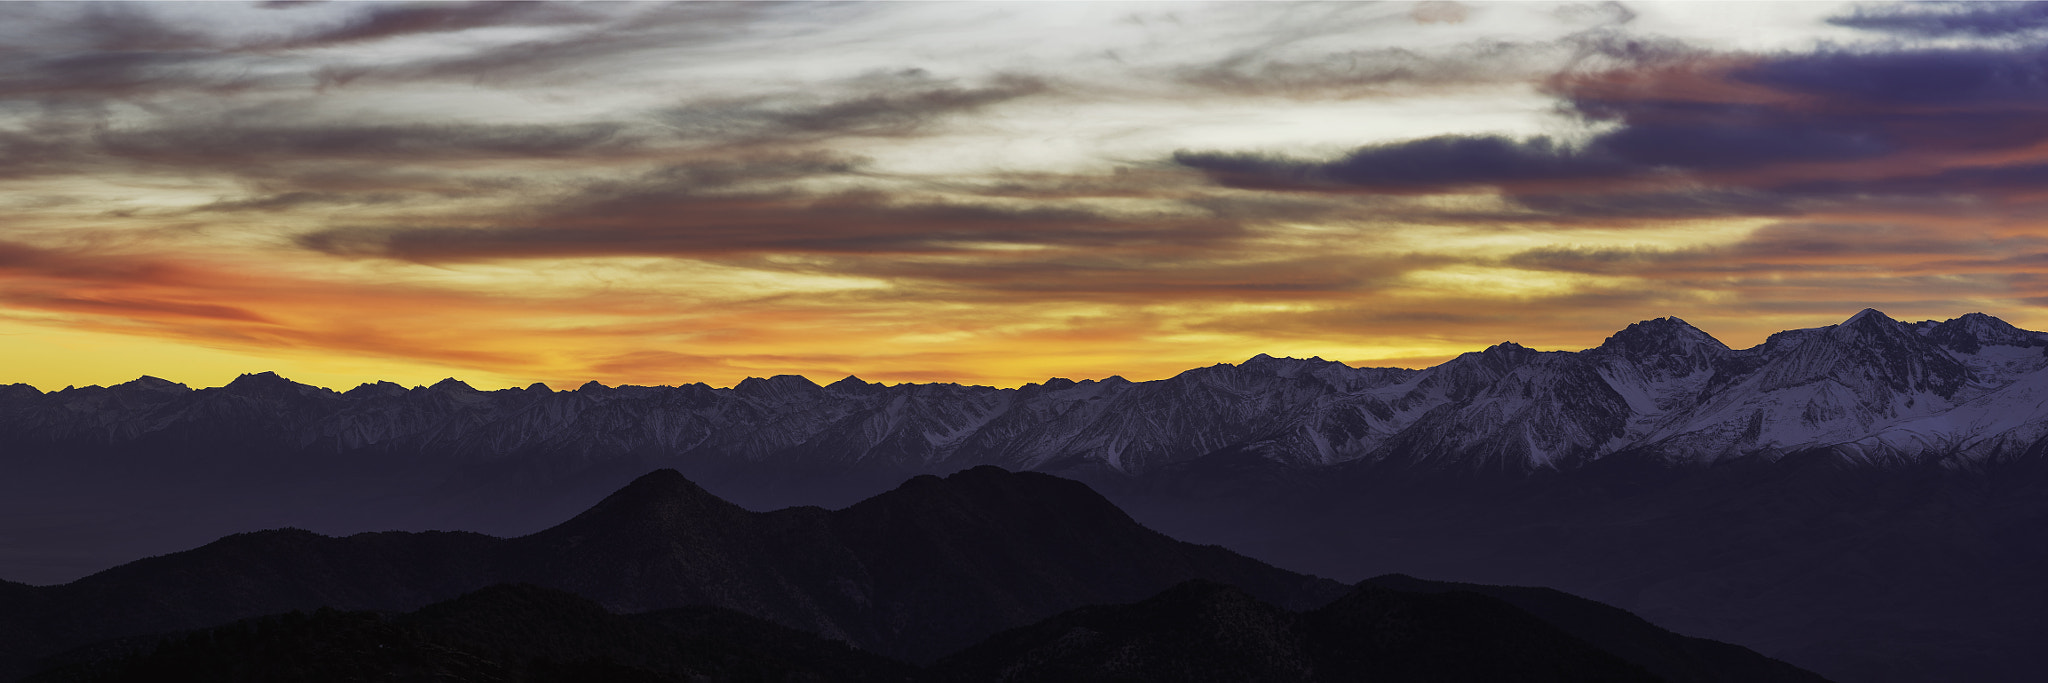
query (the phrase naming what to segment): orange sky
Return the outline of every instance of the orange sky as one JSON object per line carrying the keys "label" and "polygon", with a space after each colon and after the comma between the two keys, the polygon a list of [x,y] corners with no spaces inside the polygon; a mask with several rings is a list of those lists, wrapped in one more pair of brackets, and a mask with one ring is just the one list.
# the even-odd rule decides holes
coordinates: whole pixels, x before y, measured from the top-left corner
{"label": "orange sky", "polygon": [[265,6],[225,4],[0,5],[0,277],[0,380],[51,389],[156,376],[205,387],[263,369],[338,389],[377,379],[424,385],[452,375],[476,386],[731,383],[768,374],[1012,385],[1053,377],[1150,379],[1263,353],[1418,367],[1505,340],[1543,349],[1586,349],[1633,321],[1675,314],[1740,348],[1782,329],[1832,324],[1867,306],[1909,321],[1982,311],[2032,329],[2048,328],[2042,192],[2048,171],[2040,33],[1986,8],[1795,3],[1574,5],[1153,4],[357,4]]}

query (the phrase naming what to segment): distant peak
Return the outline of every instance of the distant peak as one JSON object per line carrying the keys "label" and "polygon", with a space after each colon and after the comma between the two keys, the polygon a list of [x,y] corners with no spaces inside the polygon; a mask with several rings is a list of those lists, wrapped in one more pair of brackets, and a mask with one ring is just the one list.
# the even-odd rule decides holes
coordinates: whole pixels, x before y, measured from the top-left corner
{"label": "distant peak", "polygon": [[854,375],[850,374],[846,377],[827,385],[827,389],[843,391],[852,391],[865,389],[878,386],[865,381]]}
{"label": "distant peak", "polygon": [[466,383],[451,377],[441,380],[428,388],[435,390],[448,391],[467,391],[472,392],[476,390]]}
{"label": "distant peak", "polygon": [[363,383],[343,393],[343,396],[353,399],[359,399],[367,397],[389,397],[400,396],[406,393],[407,389],[403,386],[389,381],[379,381],[374,383]]}
{"label": "distant peak", "polygon": [[1941,322],[1927,321],[1918,325],[1920,334],[1940,345],[1964,353],[1977,353],[1985,345],[2030,347],[2048,345],[2048,335],[2020,329],[1996,317],[1980,313],[1968,313],[1953,319]]}
{"label": "distant peak", "polygon": [[1703,348],[1712,351],[1725,351],[1728,347],[1717,339],[1677,317],[1668,316],[1634,323],[1608,337],[1597,349],[1637,356],[1648,354],[1689,354],[1695,349]]}
{"label": "distant peak", "polygon": [[1127,515],[1085,484],[1043,473],[1026,471],[1013,472],[993,465],[981,465],[955,472],[942,478],[931,475],[920,475],[912,478],[890,491],[865,501],[861,505],[889,507],[906,506],[931,512],[963,509],[1024,511],[1037,510],[1029,515],[1092,516],[1097,523],[1130,524]]}
{"label": "distant peak", "polygon": [[660,468],[638,477],[628,484],[622,491],[638,488],[649,487],[656,487],[665,489],[682,488],[697,489],[696,485],[677,470],[672,468]]}
{"label": "distant peak", "polygon": [[607,386],[595,380],[590,380],[578,387],[577,391],[582,392],[601,392],[610,389]]}
{"label": "distant peak", "polygon": [[186,385],[147,375],[143,375],[134,380],[117,385],[111,388],[119,389],[142,390],[156,392],[168,392],[183,393],[191,390]]}
{"label": "distant peak", "polygon": [[280,376],[273,372],[264,372],[240,375],[222,388],[234,393],[265,393],[280,392],[301,393],[315,388],[294,382]]}
{"label": "distant peak", "polygon": [[1904,324],[1873,308],[1865,308],[1835,327],[1835,338],[1846,339],[1842,335],[1846,334],[1856,338],[1862,338],[1871,335],[1887,336],[1903,334],[1910,336],[1918,336],[1908,330]]}
{"label": "distant peak", "polygon": [[743,380],[734,386],[734,390],[744,393],[782,393],[820,389],[818,385],[801,375],[782,374],[766,378],[750,377]]}
{"label": "distant peak", "polygon": [[547,384],[540,382],[536,382],[526,387],[526,391],[548,394],[554,393],[552,389]]}
{"label": "distant peak", "polygon": [[613,531],[632,528],[643,524],[670,525],[693,518],[701,518],[705,513],[739,511],[743,509],[710,493],[674,469],[663,468],[652,471],[635,479],[564,525]]}
{"label": "distant peak", "polygon": [[271,385],[279,383],[287,383],[291,382],[272,371],[264,371],[256,373],[244,373],[226,385],[230,387],[239,386],[258,386]]}
{"label": "distant peak", "polygon": [[1853,315],[1841,324],[1846,327],[1863,324],[1880,323],[1887,323],[1896,324],[1895,320],[1875,308],[1865,308]]}
{"label": "distant peak", "polygon": [[980,465],[958,471],[943,478],[947,481],[961,481],[984,480],[994,478],[1005,478],[1014,474],[1010,471],[996,465]]}

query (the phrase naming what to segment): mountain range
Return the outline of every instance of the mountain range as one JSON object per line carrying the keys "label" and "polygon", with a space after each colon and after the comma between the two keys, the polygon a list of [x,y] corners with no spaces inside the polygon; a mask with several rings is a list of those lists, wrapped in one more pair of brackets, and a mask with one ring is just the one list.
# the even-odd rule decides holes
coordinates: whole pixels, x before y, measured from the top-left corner
{"label": "mountain range", "polygon": [[731,388],[685,385],[476,390],[450,378],[427,388],[378,383],[338,392],[261,373],[198,391],[159,379],[45,392],[21,384],[0,390],[0,577],[47,584],[247,529],[294,526],[335,534],[394,529],[461,529],[504,536],[527,535],[587,507],[640,474],[668,466],[745,509],[851,505],[911,477],[985,466],[1057,474],[1090,484],[1147,525],[1183,539],[1220,544],[1269,562],[1352,581],[1392,571],[1469,582],[1549,585],[1627,608],[1669,628],[1744,644],[1845,681],[2026,680],[2032,669],[2017,652],[2048,632],[2048,592],[2035,579],[2048,564],[2048,337],[1976,312],[1945,321],[1901,322],[1867,309],[1836,325],[1777,333],[1753,348],[1733,349],[1675,317],[1634,323],[1586,351],[1538,351],[1507,342],[1426,369],[1354,368],[1329,360],[1259,357],[1146,382],[1053,379],[1012,389],[942,384],[878,385],[850,377],[822,386],[796,375],[746,380]]}
{"label": "mountain range", "polygon": [[1629,458],[1685,467],[1819,450],[1848,461],[1887,468],[1932,463],[1965,470],[2017,458],[2048,434],[2048,333],[2025,331],[1977,312],[1947,321],[1899,322],[1868,308],[1836,326],[1779,332],[1757,347],[1735,350],[1675,317],[1634,323],[1588,351],[1544,353],[1506,342],[1423,370],[1350,367],[1334,361],[1256,357],[1147,382],[1053,379],[1013,389],[949,384],[874,384],[850,377],[822,386],[792,374],[744,381],[733,387],[584,385],[570,392],[544,386],[481,392],[451,378],[426,388],[370,383],[342,392],[295,383],[271,373],[247,374],[222,387],[196,390],[157,378],[44,393],[22,383],[0,387],[0,438],[16,448],[4,464],[14,470],[76,466],[48,461],[205,451],[210,463],[243,458],[271,468],[288,452],[295,465],[315,467],[340,461],[394,458],[437,473],[500,466],[540,468],[555,474],[598,469],[615,462],[671,464],[686,472],[731,473],[847,470],[918,474],[994,465],[1009,469],[1137,478],[1221,452],[1248,451],[1277,464],[1309,469],[1360,462],[1432,470],[1525,474],[1573,470],[1602,459]]}
{"label": "mountain range", "polygon": [[1097,680],[1483,681],[1510,677],[1535,681],[1822,681],[1819,677],[1736,646],[1680,636],[1598,603],[1535,589],[1437,584],[1396,576],[1352,586],[1287,572],[1213,546],[1185,544],[1144,528],[1084,485],[1045,475],[979,467],[942,478],[923,476],[848,508],[749,512],[716,498],[670,469],[645,475],[569,521],[530,536],[506,539],[463,533],[371,533],[338,538],[289,529],[243,534],[180,553],[133,562],[68,584],[12,591],[0,607],[0,675],[43,671],[30,680],[591,680]]}

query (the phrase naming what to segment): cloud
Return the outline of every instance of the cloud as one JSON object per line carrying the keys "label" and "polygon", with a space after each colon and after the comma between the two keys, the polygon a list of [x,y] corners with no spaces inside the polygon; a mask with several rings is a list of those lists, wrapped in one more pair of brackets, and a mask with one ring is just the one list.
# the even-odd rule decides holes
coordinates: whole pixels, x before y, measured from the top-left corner
{"label": "cloud", "polygon": [[59,296],[52,297],[1,295],[9,305],[33,309],[152,318],[195,318],[226,321],[269,323],[273,321],[243,308],[223,305],[142,299],[112,298],[86,298]]}
{"label": "cloud", "polygon": [[1311,189],[1367,188],[1381,190],[1445,190],[1478,185],[1494,185],[1531,181],[1572,180],[1622,177],[1640,172],[1640,167],[1597,148],[1579,149],[1543,136],[1518,141],[1502,136],[1442,136],[1420,140],[1364,147],[1332,162],[1315,162],[1260,155],[1181,151],[1172,156],[1175,163],[1207,173],[1218,181],[1234,187]]}
{"label": "cloud", "polygon": [[960,87],[932,77],[921,68],[855,79],[842,87],[857,92],[839,97],[794,93],[692,103],[657,113],[657,119],[686,139],[744,142],[815,141],[834,136],[901,136],[920,132],[941,117],[980,110],[985,107],[1045,92],[1049,86],[1041,79],[1014,75],[996,76],[984,87]]}
{"label": "cloud", "polygon": [[183,268],[153,260],[89,254],[83,250],[50,248],[13,241],[0,241],[0,273],[11,279],[104,282],[131,284],[173,284],[190,281],[193,276]]}
{"label": "cloud", "polygon": [[1710,172],[1753,169],[1777,164],[1856,161],[1882,156],[1897,149],[1878,131],[1843,126],[1825,118],[1754,105],[1732,104],[1609,101],[1576,103],[1588,120],[1613,120],[1621,125],[1574,146],[1547,136],[1524,137],[1451,135],[1363,147],[1332,161],[1313,161],[1248,154],[1178,151],[1173,162],[1203,171],[1221,183],[1235,187],[1406,192],[1459,190],[1479,186],[1506,187],[1653,177],[1673,172]]}
{"label": "cloud", "polygon": [[238,125],[233,121],[149,128],[100,130],[93,137],[100,150],[113,156],[180,166],[232,166],[257,162],[342,159],[421,162],[498,158],[546,158],[609,152],[634,143],[622,135],[623,124],[600,122],[560,125],[479,124],[291,125]]}
{"label": "cloud", "polygon": [[1503,264],[1518,268],[1603,275],[1621,275],[1654,279],[1688,279],[1702,276],[1792,274],[1812,276],[1829,272],[1850,272],[1862,277],[1872,272],[1926,274],[2028,270],[2037,266],[2031,259],[2013,260],[2008,256],[2048,251],[2048,239],[2031,236],[2001,237],[1957,232],[1937,227],[1902,224],[1838,223],[1791,221],[1764,226],[1730,245],[1669,247],[1600,247],[1548,246],[1518,252],[1501,260]]}
{"label": "cloud", "polygon": [[[1955,113],[1982,107],[2018,107],[2037,108],[2048,104],[2048,46],[2034,44],[2016,47],[1936,49],[1901,51],[1863,51],[1829,50],[1766,60],[1731,73],[1734,79],[1826,101],[1830,113],[1855,115],[1861,107],[1932,106]],[[1883,110],[1901,117],[1911,112]]]}
{"label": "cloud", "polygon": [[1601,193],[1575,192],[1514,194],[1509,197],[1516,204],[1533,212],[1487,216],[1460,214],[1457,218],[1507,222],[1530,222],[1542,220],[1571,221],[1640,221],[1646,219],[1689,219],[1718,217],[1791,216],[1820,208],[1824,204],[1802,194],[1736,187],[1693,187],[1681,189]]}
{"label": "cloud", "polygon": [[395,193],[360,194],[302,191],[291,191],[238,200],[221,200],[195,208],[194,212],[284,212],[311,206],[326,205],[364,205],[387,204],[405,201],[406,197]]}
{"label": "cloud", "polygon": [[1961,198],[1997,200],[2027,196],[2041,180],[2048,129],[2039,123],[2048,103],[2048,49],[2025,44],[1996,48],[1831,49],[1746,58],[1664,54],[1620,69],[1560,74],[1544,86],[1560,98],[1560,108],[1594,131],[1580,142],[1568,143],[1550,136],[1450,135],[1365,146],[1333,159],[1308,159],[1257,153],[1182,150],[1171,161],[1229,187],[1305,192],[1410,194],[1462,193],[1494,188],[1530,212],[1464,217],[1488,221],[1616,220],[1730,216],[1782,216],[1856,206],[1920,213],[1955,210]]}
{"label": "cloud", "polygon": [[1909,3],[1858,6],[1850,15],[1830,19],[1828,23],[1855,28],[1920,37],[1968,36],[1973,37],[2002,37],[2034,32],[2048,27],[2048,3],[2032,2],[1915,2]]}
{"label": "cloud", "polygon": [[[802,11],[822,21],[865,10],[856,6],[807,5],[795,8],[777,3],[690,2],[686,3],[575,3],[574,11],[613,11],[609,21],[513,42],[481,45],[454,55],[438,55],[390,63],[338,63],[322,68],[317,76],[323,86],[455,81],[504,86],[597,79],[616,75],[620,64],[655,64],[746,38],[758,38],[757,31],[774,30],[774,21]],[[519,5],[525,3],[478,3],[484,5]]]}
{"label": "cloud", "polygon": [[325,27],[273,43],[260,44],[260,49],[303,49],[373,41],[412,35],[454,33],[476,29],[503,26],[550,26],[598,22],[603,16],[576,5],[542,2],[435,2],[417,3],[372,4],[353,7],[354,14],[337,25]]}
{"label": "cloud", "polygon": [[1111,247],[1168,242],[1202,243],[1237,233],[1236,224],[1199,218],[1127,220],[1070,207],[1007,208],[969,203],[901,203],[868,192],[831,195],[772,194],[698,195],[623,191],[611,197],[588,199],[530,224],[497,227],[335,228],[301,235],[297,242],[308,249],[338,255],[383,257],[425,262],[510,258],[549,258],[591,256],[667,256],[696,257],[747,253],[824,254],[966,253],[986,248],[980,245]]}
{"label": "cloud", "polygon": [[1395,47],[1335,50],[1290,46],[1281,41],[1240,50],[1213,61],[1177,67],[1168,73],[1174,83],[1235,95],[1275,95],[1303,99],[1414,95],[1434,91],[1522,84],[1589,69],[1640,68],[1685,59],[1701,52],[1677,41],[1628,34],[1614,28],[1633,20],[1634,15],[1616,4],[1561,7],[1558,13],[1565,21],[1595,25],[1553,40],[1533,41],[1494,38],[1435,47]]}

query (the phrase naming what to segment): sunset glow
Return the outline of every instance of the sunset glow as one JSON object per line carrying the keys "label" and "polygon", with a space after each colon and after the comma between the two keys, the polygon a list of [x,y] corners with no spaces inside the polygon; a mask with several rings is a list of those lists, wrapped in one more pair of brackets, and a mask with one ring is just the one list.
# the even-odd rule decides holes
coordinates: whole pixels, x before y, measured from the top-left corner
{"label": "sunset glow", "polygon": [[1867,306],[1907,321],[1985,311],[2030,330],[2048,322],[2048,16],[2027,4],[1431,3],[1192,3],[570,3],[76,3],[0,5],[0,349],[8,381],[52,389],[154,376],[206,387],[258,370],[340,389],[376,379],[423,385],[451,375],[477,386],[734,383],[748,375],[1016,385],[1052,377],[1152,379],[1261,353],[1416,367],[1506,340],[1541,349],[1586,349],[1634,320],[1676,315],[1739,348],[1781,329],[1832,324]]}

